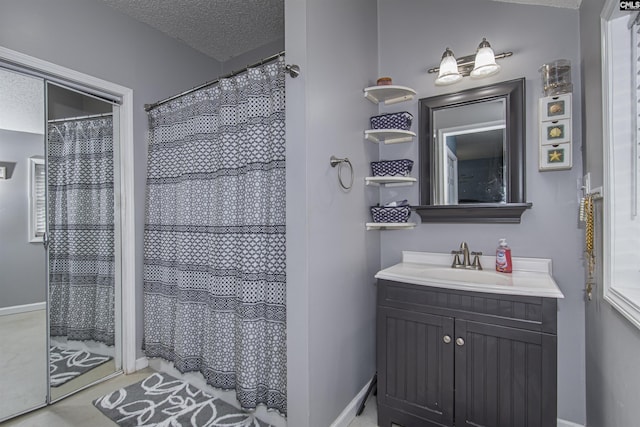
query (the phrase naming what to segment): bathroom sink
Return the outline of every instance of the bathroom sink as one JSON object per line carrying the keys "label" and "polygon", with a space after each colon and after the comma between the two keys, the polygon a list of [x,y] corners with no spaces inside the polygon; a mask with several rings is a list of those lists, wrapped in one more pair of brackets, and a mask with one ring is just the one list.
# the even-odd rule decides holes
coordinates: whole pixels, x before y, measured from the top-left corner
{"label": "bathroom sink", "polygon": [[449,267],[425,267],[420,274],[427,280],[433,280],[451,282],[460,282],[469,284],[490,285],[500,285],[507,286],[512,285],[512,275],[510,274],[484,270],[462,269],[456,269]]}
{"label": "bathroom sink", "polygon": [[494,270],[495,256],[480,256],[479,259],[485,270],[451,268],[452,259],[451,254],[403,251],[402,262],[379,271],[375,276],[378,279],[459,290],[490,293],[558,298],[564,297],[552,276],[551,259],[513,257],[513,273],[501,273]]}

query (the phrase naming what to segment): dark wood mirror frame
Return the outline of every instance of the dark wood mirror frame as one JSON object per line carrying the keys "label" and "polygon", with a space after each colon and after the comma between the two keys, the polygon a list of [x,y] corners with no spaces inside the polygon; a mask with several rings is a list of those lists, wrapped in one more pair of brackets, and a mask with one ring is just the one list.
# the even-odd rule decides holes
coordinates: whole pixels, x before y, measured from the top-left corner
{"label": "dark wood mirror frame", "polygon": [[[522,213],[533,205],[525,200],[525,79],[522,78],[466,90],[454,93],[419,99],[419,130],[420,188],[420,205],[413,207],[424,222],[473,223],[520,223]],[[431,197],[434,178],[433,156],[435,143],[433,115],[436,110],[495,100],[504,98],[506,109],[506,129],[507,139],[506,154],[507,164],[505,169],[506,191],[506,203],[487,203],[447,205],[433,205]]]}

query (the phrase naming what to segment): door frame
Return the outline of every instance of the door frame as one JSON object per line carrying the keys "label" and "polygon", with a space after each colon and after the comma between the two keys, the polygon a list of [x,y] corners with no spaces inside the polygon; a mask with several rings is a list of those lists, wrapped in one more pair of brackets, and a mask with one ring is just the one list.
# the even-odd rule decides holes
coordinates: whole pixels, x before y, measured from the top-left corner
{"label": "door frame", "polygon": [[136,239],[134,209],[134,167],[133,124],[133,89],[104,80],[0,46],[0,59],[59,79],[109,93],[121,98],[119,135],[120,147],[119,163],[121,188],[120,208],[121,234],[127,238],[121,240],[121,307],[116,307],[116,315],[120,316],[121,321],[122,353],[122,369],[126,374],[136,371],[136,365],[135,282],[135,247]]}
{"label": "door frame", "polygon": [[[444,191],[443,189],[444,199],[444,204],[458,204],[458,158],[449,147],[445,144],[446,153],[445,156],[445,165],[443,171]],[[452,173],[449,173],[450,169],[454,169]],[[451,177],[456,177],[452,181]],[[453,186],[451,186],[451,182],[453,182]]]}

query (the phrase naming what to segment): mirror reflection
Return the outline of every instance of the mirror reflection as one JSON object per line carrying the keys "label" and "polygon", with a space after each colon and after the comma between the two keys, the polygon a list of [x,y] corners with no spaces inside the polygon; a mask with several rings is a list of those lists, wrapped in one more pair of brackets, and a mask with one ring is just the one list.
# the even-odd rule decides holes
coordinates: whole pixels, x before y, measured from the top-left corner
{"label": "mirror reflection", "polygon": [[473,104],[437,110],[433,113],[434,127],[437,131],[434,147],[435,184],[434,191],[434,204],[443,205],[471,203],[506,203],[506,183],[505,178],[506,138],[505,99],[500,99],[480,104]]}
{"label": "mirror reflection", "polygon": [[115,207],[114,156],[117,151],[114,145],[114,108],[110,103],[48,83],[47,174],[47,236],[49,280],[50,374],[51,399],[54,400],[100,379],[119,369],[116,347],[115,305],[116,295],[115,234],[116,222]]}
{"label": "mirror reflection", "polygon": [[497,223],[519,223],[523,212],[533,205],[525,199],[525,78],[520,78],[452,93],[425,98],[419,100],[420,122],[420,205],[414,208],[424,222]]}
{"label": "mirror reflection", "polygon": [[31,75],[27,69],[23,72],[0,67],[0,234],[3,243],[0,247],[0,415],[0,422],[63,397],[112,374],[121,368],[118,308],[119,284],[119,224],[116,201],[119,196],[118,143],[115,130],[119,126],[117,105]]}
{"label": "mirror reflection", "polygon": [[11,416],[45,404],[47,400],[46,266],[42,235],[37,236],[30,220],[38,211],[44,220],[44,204],[36,206],[32,203],[35,189],[44,197],[44,149],[45,145],[44,110],[45,82],[41,79],[0,68],[0,166],[3,172],[0,182],[0,233],[2,244],[0,248],[0,397],[0,421]]}

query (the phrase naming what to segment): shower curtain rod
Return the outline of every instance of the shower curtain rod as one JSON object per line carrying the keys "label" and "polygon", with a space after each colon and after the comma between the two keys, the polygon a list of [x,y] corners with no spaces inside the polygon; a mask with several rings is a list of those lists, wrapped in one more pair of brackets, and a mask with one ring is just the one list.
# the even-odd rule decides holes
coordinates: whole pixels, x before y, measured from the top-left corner
{"label": "shower curtain rod", "polygon": [[234,71],[226,75],[224,75],[213,80],[192,88],[183,92],[160,101],[150,104],[145,104],[144,109],[148,112],[157,107],[168,102],[188,94],[218,83],[220,80],[230,78],[246,71],[251,68],[263,65],[285,55],[285,50],[265,58],[255,63],[248,65],[240,70]]}
{"label": "shower curtain rod", "polygon": [[104,113],[89,115],[74,117],[57,119],[53,119],[46,121],[49,123],[55,123],[68,121],[79,120],[98,118],[103,117],[111,116],[114,114],[111,112],[106,112],[108,113]]}

